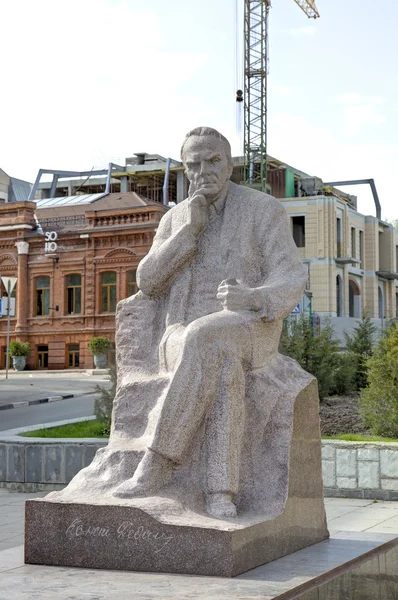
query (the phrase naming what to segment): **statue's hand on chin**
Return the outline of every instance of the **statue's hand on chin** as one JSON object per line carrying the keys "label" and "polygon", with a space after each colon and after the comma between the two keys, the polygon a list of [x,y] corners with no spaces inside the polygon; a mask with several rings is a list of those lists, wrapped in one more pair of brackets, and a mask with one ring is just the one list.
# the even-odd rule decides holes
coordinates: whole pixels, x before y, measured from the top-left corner
{"label": "statue's hand on chin", "polygon": [[192,196],[188,201],[188,223],[194,234],[195,235],[199,235],[206,226],[208,222],[208,204],[205,196],[202,189],[198,189]]}
{"label": "statue's hand on chin", "polygon": [[257,288],[252,288],[244,284],[240,281],[231,279],[222,281],[219,286],[217,292],[217,298],[222,304],[224,308],[233,311],[246,310],[257,311],[262,308],[262,300],[260,292]]}

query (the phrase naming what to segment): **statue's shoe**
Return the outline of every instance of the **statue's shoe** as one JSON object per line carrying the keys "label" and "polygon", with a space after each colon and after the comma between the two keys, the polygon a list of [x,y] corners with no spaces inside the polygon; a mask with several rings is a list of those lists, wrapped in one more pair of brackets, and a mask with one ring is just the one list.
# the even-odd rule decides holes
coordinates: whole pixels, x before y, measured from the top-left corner
{"label": "statue's shoe", "polygon": [[152,493],[168,484],[176,467],[173,462],[157,453],[148,450],[139,464],[132,478],[125,481],[116,488],[113,493],[114,497],[129,498],[150,496]]}
{"label": "statue's shoe", "polygon": [[235,504],[232,502],[231,495],[227,493],[215,493],[207,495],[207,510],[208,514],[214,517],[219,518],[233,518],[237,516],[237,512]]}

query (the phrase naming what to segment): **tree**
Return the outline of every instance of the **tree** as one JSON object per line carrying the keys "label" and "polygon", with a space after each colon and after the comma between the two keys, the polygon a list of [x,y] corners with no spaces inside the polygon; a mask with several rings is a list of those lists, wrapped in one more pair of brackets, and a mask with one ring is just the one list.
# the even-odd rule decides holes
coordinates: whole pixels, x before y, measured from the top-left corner
{"label": "tree", "polygon": [[116,372],[116,368],[113,364],[109,370],[109,374],[107,378],[111,383],[111,388],[106,388],[97,384],[95,389],[98,394],[94,403],[94,413],[98,421],[102,422],[104,425],[103,433],[109,435],[111,426],[113,403],[116,393],[116,387],[117,381]]}
{"label": "tree", "polygon": [[367,363],[373,352],[376,327],[371,321],[369,317],[365,313],[351,334],[344,332],[346,342],[345,349],[347,359],[352,365],[355,372],[353,378],[354,389],[358,391],[367,386],[368,378],[367,380],[368,368]]}
{"label": "tree", "polygon": [[318,379],[319,392],[320,398],[336,393],[341,394],[352,392],[353,387],[354,368],[351,363],[347,362],[340,350],[340,342],[336,339],[334,330],[331,324],[327,321],[320,333],[316,335],[308,319],[302,317],[296,321],[292,322],[285,328],[282,336],[280,349],[282,353],[294,358],[303,368]]}
{"label": "tree", "polygon": [[367,360],[367,371],[368,386],[361,391],[360,399],[361,413],[365,426],[369,428],[373,434],[394,438],[398,437],[398,327],[395,323],[389,329],[385,336],[381,338],[372,356]]}

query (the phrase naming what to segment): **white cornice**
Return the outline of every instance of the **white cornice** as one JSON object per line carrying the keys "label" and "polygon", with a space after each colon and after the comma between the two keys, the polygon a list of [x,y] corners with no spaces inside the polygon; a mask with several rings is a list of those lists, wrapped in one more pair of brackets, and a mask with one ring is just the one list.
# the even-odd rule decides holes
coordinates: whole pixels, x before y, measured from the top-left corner
{"label": "white cornice", "polygon": [[0,231],[5,231],[21,229],[27,229],[32,230],[34,226],[26,224],[22,224],[20,225],[16,225],[4,226],[0,227]]}

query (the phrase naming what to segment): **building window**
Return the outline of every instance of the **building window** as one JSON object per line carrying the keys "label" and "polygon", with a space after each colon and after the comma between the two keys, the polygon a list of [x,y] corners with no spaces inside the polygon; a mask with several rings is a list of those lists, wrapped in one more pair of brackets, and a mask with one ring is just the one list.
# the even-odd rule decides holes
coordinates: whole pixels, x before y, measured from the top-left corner
{"label": "building window", "polygon": [[305,216],[298,216],[296,217],[292,217],[292,231],[294,240],[297,247],[305,247]]}
{"label": "building window", "polygon": [[[6,297],[8,296],[6,287],[5,286],[1,280],[0,283],[0,297]],[[17,284],[17,282],[11,294],[11,298],[16,298]]]}
{"label": "building window", "polygon": [[36,277],[36,315],[41,316],[48,315],[50,310],[50,277],[46,276]]}
{"label": "building window", "polygon": [[384,317],[384,296],[382,288],[379,285],[378,290],[378,317],[381,319],[385,318]]}
{"label": "building window", "polygon": [[70,344],[68,345],[68,349],[67,364],[68,368],[78,368],[80,364],[80,355],[79,357],[80,351],[79,344]]}
{"label": "building window", "polygon": [[[7,346],[3,346],[1,349],[1,360],[0,365],[1,363],[1,368],[5,369],[6,368],[7,354]],[[398,296],[397,297],[398,299]]]}
{"label": "building window", "polygon": [[40,369],[44,369],[48,368],[48,345],[38,345],[37,348],[37,368]]}
{"label": "building window", "polygon": [[116,272],[105,272],[101,274],[101,312],[115,312],[116,308]]}
{"label": "building window", "polygon": [[342,317],[343,315],[343,288],[342,279],[340,275],[337,275],[336,280],[336,311],[337,317]]}
{"label": "building window", "polygon": [[363,268],[364,264],[364,259],[363,252],[364,254],[363,235],[364,235],[363,231],[359,231],[359,254],[360,264],[360,268]]}
{"label": "building window", "polygon": [[66,277],[67,310],[67,314],[81,314],[81,274],[71,274]]}
{"label": "building window", "polygon": [[127,272],[127,296],[130,296],[135,294],[138,292],[138,288],[136,280],[136,269]]}
{"label": "building window", "polygon": [[355,281],[350,279],[349,282],[349,317],[357,318],[361,318],[361,293],[360,289],[358,285]]}
{"label": "building window", "polygon": [[2,310],[3,316],[8,316],[8,310],[10,310],[10,317],[14,317],[16,313],[16,302],[17,284],[15,285],[13,290],[11,294],[11,300],[9,305],[8,294],[6,288],[3,282],[1,280],[0,285],[0,298],[2,298]]}
{"label": "building window", "polygon": [[342,257],[342,222],[340,218],[337,218],[336,223],[336,232],[337,252],[337,256],[338,258]]}
{"label": "building window", "polygon": [[356,258],[356,230],[353,226],[351,229],[351,256],[352,258]]}

